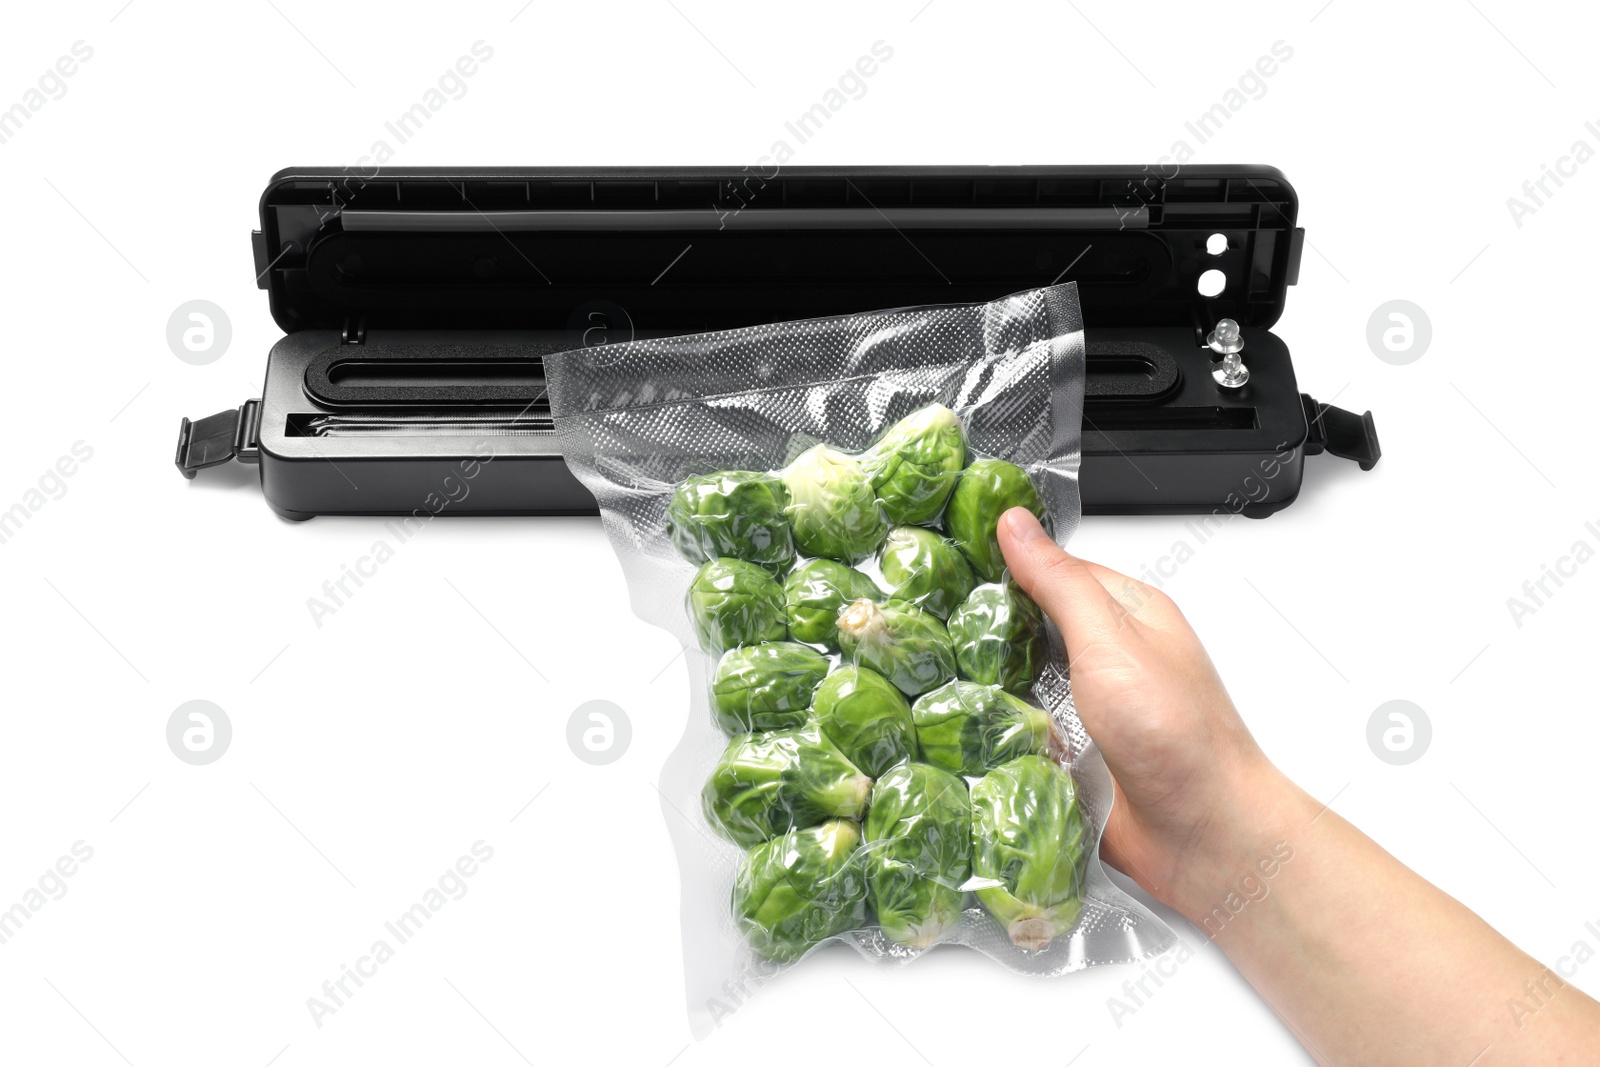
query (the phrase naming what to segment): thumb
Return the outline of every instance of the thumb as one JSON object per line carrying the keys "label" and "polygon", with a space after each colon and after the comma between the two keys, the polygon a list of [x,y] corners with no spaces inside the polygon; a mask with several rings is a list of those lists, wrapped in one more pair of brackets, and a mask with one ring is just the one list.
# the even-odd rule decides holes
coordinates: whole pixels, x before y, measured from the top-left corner
{"label": "thumb", "polygon": [[1071,555],[1054,543],[1034,515],[1025,508],[1014,507],[1001,516],[997,531],[1001,550],[1013,578],[1059,626],[1070,652],[1096,638],[1114,632],[1124,611],[1083,561]]}

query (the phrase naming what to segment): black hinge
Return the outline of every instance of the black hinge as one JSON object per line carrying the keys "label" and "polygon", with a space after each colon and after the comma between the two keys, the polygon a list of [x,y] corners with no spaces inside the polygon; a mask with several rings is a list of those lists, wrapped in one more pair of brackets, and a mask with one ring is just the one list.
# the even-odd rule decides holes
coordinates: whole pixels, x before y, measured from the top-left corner
{"label": "black hinge", "polygon": [[1363,471],[1372,469],[1381,457],[1381,451],[1372,414],[1369,410],[1359,415],[1340,408],[1320,403],[1307,394],[1300,394],[1308,426],[1306,453],[1311,456],[1325,451],[1339,457],[1356,461]]}
{"label": "black hinge", "polygon": [[264,290],[270,288],[267,276],[271,265],[264,233],[258,230],[251,233],[253,258],[256,274],[257,287]]}
{"label": "black hinge", "polygon": [[1302,255],[1305,242],[1305,227],[1296,227],[1291,232],[1289,242],[1289,251],[1286,269],[1286,284],[1292,286],[1297,285],[1301,266]]}
{"label": "black hinge", "polygon": [[365,343],[365,322],[364,317],[346,318],[342,328],[341,339],[341,344],[348,345],[359,345]]}
{"label": "black hinge", "polygon": [[250,399],[237,409],[230,409],[193,422],[187,418],[182,419],[175,461],[176,465],[185,478],[193,479],[198,470],[228,462],[233,459],[248,463],[259,463],[259,439],[260,399]]}

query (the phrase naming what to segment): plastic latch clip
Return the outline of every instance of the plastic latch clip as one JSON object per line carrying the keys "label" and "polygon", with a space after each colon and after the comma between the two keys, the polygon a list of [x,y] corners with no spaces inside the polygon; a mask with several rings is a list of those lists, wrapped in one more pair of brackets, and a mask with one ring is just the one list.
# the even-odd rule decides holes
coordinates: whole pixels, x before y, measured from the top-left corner
{"label": "plastic latch clip", "polygon": [[1306,453],[1310,456],[1324,452],[1357,462],[1363,471],[1371,470],[1382,456],[1371,410],[1358,415],[1352,412],[1319,402],[1307,394],[1300,394],[1308,426]]}
{"label": "plastic latch clip", "polygon": [[260,399],[250,399],[238,408],[224,411],[193,422],[186,417],[182,419],[175,460],[178,470],[186,479],[193,479],[200,469],[218,465],[234,459],[247,463],[259,463],[259,437]]}

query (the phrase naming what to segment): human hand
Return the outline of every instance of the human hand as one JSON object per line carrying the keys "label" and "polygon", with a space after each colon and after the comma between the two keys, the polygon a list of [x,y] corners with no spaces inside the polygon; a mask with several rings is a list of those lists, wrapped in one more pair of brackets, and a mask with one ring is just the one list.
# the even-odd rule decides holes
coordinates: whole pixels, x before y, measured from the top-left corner
{"label": "human hand", "polygon": [[1054,621],[1064,636],[1077,712],[1105,759],[1115,781],[1115,800],[1101,845],[1106,859],[1158,899],[1186,914],[1209,907],[1218,877],[1233,874],[1232,864],[1259,849],[1258,839],[1272,809],[1302,795],[1271,766],[1247,730],[1199,640],[1175,604],[1159,590],[1061,550],[1026,509],[1014,508],[1001,517],[998,537],[1011,575]]}
{"label": "human hand", "polygon": [[[1103,754],[1115,782],[1115,800],[1101,844],[1105,859],[1212,937],[1319,1062],[1386,1067],[1424,1063],[1591,1064],[1600,1041],[1600,1005],[1527,956],[1461,904],[1422,879],[1275,769],[1249,735],[1193,629],[1168,597],[1143,583],[1070,555],[1051,542],[1031,513],[1016,507],[1001,517],[998,540],[1013,576],[1055,622],[1064,635],[1077,712]],[[1271,892],[1250,893],[1248,914],[1237,894],[1262,887],[1256,872],[1274,879]],[[1271,875],[1262,863],[1269,852],[1282,861]]]}

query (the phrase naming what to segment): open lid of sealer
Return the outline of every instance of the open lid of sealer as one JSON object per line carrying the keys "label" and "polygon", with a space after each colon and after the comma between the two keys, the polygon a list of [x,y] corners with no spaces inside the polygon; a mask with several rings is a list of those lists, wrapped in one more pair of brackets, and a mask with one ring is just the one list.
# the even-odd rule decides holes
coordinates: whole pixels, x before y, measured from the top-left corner
{"label": "open lid of sealer", "polygon": [[805,167],[419,168],[360,174],[333,168],[289,168],[274,176],[260,200],[261,229],[253,234],[256,272],[282,329],[499,329],[570,330],[592,306],[620,308],[638,331],[657,334],[704,331],[897,306],[981,301],[1057,281],[1077,281],[1090,327],[1186,325],[1202,332],[1226,317],[1246,326],[1270,327],[1282,314],[1287,287],[1296,281],[1302,244],[1295,192],[1280,172],[1267,166],[1186,167],[1165,178],[1146,167]]}

